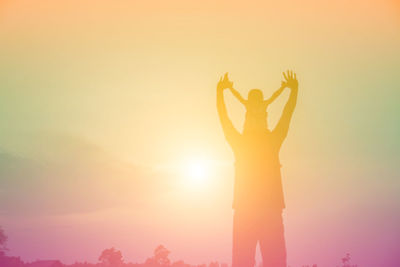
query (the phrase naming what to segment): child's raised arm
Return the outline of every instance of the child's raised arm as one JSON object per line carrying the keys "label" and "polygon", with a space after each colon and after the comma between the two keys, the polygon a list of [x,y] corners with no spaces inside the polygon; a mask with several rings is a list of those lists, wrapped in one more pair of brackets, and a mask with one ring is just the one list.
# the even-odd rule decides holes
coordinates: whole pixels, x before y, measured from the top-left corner
{"label": "child's raised arm", "polygon": [[266,106],[272,103],[283,91],[287,85],[285,84],[287,83],[282,82],[281,86],[278,90],[274,92],[272,96],[268,99],[264,100],[264,103]]}
{"label": "child's raised arm", "polygon": [[233,95],[244,105],[246,105],[247,101],[247,100],[244,99],[237,90],[233,88],[229,88]]}

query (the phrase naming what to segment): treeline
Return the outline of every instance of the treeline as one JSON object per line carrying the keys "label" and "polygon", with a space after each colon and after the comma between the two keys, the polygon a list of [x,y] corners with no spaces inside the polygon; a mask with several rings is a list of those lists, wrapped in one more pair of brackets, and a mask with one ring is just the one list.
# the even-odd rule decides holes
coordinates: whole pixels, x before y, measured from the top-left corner
{"label": "treeline", "polygon": [[[98,259],[98,263],[78,262],[69,265],[61,263],[59,260],[40,260],[33,262],[25,263],[18,257],[7,256],[5,252],[7,251],[6,245],[7,237],[0,226],[0,267],[228,267],[227,263],[211,262],[207,264],[200,264],[194,265],[186,263],[181,260],[172,262],[169,258],[170,251],[161,245],[155,248],[153,255],[147,259],[144,263],[126,263],[123,258],[121,251],[111,248],[103,250]],[[341,259],[342,263],[340,267],[357,267],[357,265],[352,265],[350,262],[350,254],[346,254],[346,256]],[[315,263],[314,265],[304,265],[301,267],[318,267]],[[257,266],[262,267],[262,263]],[[338,267],[340,266],[334,265]]]}
{"label": "treeline", "polygon": [[68,265],[64,264],[57,260],[53,261],[45,260],[40,260],[33,262],[25,263],[18,257],[10,257],[5,255],[4,251],[0,251],[0,266],[3,267],[228,267],[228,264],[221,264],[218,262],[213,262],[206,264],[202,264],[194,265],[188,264],[181,260],[173,262],[169,259],[170,251],[160,244],[154,251],[154,255],[146,260],[144,263],[128,263],[124,262],[121,251],[114,249],[116,248],[105,249],[100,255],[98,263],[78,262]]}

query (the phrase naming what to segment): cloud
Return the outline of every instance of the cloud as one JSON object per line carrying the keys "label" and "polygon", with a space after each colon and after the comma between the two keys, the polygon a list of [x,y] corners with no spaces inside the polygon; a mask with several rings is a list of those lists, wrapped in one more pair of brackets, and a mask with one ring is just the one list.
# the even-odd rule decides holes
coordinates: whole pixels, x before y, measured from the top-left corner
{"label": "cloud", "polygon": [[31,143],[31,147],[24,152],[27,156],[17,156],[11,153],[4,152],[0,154],[0,215],[17,215],[30,216],[44,214],[58,214],[88,212],[120,206],[139,206],[154,199],[164,191],[165,186],[155,180],[160,179],[160,174],[152,171],[152,169],[126,162],[111,156],[99,147],[81,138],[66,136],[53,136],[47,135],[37,139]]}

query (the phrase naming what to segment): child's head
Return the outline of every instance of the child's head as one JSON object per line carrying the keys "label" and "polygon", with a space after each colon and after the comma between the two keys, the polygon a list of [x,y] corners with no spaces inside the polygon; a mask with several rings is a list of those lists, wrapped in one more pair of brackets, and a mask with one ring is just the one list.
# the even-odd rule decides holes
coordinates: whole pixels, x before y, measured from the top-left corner
{"label": "child's head", "polygon": [[246,132],[264,132],[267,128],[267,114],[262,91],[258,89],[251,89],[248,94],[248,98],[246,107],[246,111],[247,109],[244,130]]}
{"label": "child's head", "polygon": [[263,103],[264,99],[262,91],[259,89],[251,89],[248,94],[248,104],[251,106],[257,106]]}

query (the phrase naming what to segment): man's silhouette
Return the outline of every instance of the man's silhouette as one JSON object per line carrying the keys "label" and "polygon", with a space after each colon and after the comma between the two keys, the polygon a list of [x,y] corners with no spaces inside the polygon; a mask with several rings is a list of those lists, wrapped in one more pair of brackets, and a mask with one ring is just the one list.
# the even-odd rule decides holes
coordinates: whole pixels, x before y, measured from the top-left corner
{"label": "man's silhouette", "polygon": [[[234,153],[235,159],[235,179],[233,209],[234,207],[233,234],[232,267],[253,267],[255,263],[255,252],[257,243],[259,243],[263,260],[264,267],[286,267],[286,251],[282,216],[282,212],[285,206],[281,179],[279,155],[280,148],[287,134],[291,118],[297,101],[298,85],[295,73],[289,71],[283,74],[285,79],[282,85],[291,89],[289,99],[285,106],[281,117],[274,130],[270,131],[266,126],[266,114],[263,94],[259,89],[250,90],[246,104],[247,110],[243,133],[239,133],[234,127],[227,114],[223,91],[228,88],[232,89],[233,83],[229,81],[227,74],[219,82],[217,86],[217,107],[224,134]],[[246,122],[251,119],[251,123]]]}

